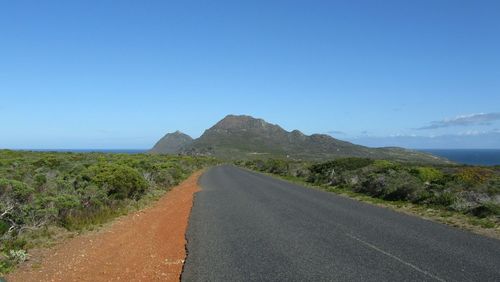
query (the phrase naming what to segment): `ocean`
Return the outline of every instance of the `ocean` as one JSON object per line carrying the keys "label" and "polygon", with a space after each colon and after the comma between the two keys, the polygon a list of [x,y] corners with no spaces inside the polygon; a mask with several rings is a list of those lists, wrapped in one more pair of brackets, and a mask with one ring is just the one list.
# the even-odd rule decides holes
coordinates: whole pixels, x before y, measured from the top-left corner
{"label": "ocean", "polygon": [[454,162],[465,164],[476,165],[485,165],[487,166],[500,165],[500,149],[421,149],[418,151],[426,152],[438,156],[446,158]]}

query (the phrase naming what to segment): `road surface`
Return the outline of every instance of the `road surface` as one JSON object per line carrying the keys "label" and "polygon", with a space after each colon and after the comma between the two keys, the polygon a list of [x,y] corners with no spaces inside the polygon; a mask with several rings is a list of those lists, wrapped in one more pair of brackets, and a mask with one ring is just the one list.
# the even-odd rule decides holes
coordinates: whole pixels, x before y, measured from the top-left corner
{"label": "road surface", "polygon": [[484,237],[421,219],[313,189],[306,188],[270,177],[229,166],[219,166],[208,171],[200,180],[202,191],[196,194],[187,234],[188,246],[188,255],[182,276],[182,281],[395,281],[500,281],[500,241]]}

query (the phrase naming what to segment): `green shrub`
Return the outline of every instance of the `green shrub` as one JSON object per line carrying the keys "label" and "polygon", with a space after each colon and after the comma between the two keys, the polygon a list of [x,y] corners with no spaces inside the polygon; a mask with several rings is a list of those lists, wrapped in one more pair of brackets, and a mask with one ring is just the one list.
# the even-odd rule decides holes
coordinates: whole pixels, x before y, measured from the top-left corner
{"label": "green shrub", "polygon": [[40,159],[33,162],[33,165],[37,167],[47,167],[52,169],[55,168],[61,164],[61,160],[56,157],[57,156],[47,155],[49,156],[45,156]]}
{"label": "green shrub", "polygon": [[5,273],[9,272],[12,268],[13,266],[13,262],[10,260],[6,258],[1,258],[0,256],[0,273]]}
{"label": "green shrub", "polygon": [[308,167],[309,172],[304,174],[308,176],[307,181],[313,183],[324,184],[328,183],[334,185],[336,185],[346,181],[347,177],[342,176],[343,173],[347,173],[351,171],[355,171],[363,168],[369,166],[375,162],[371,159],[361,158],[343,158],[327,162],[314,164]]}
{"label": "green shrub", "polygon": [[95,184],[88,184],[77,190],[79,194],[80,201],[82,208],[87,209],[91,209],[97,207],[101,207],[107,204],[109,200],[108,194],[105,190],[100,188]]}
{"label": "green shrub", "polygon": [[286,161],[280,160],[271,159],[266,162],[265,167],[266,172],[283,176],[286,176],[288,173],[288,165]]}
{"label": "green shrub", "polygon": [[6,222],[2,220],[0,220],[0,236],[4,235],[8,230],[10,227],[10,225]]}
{"label": "green shrub", "polygon": [[14,238],[14,239],[3,242],[2,250],[8,251],[13,250],[19,249],[23,249],[26,247],[27,243],[26,239],[24,238]]}
{"label": "green shrub", "polygon": [[386,176],[382,174],[378,174],[374,173],[367,176],[364,181],[363,181],[354,188],[355,193],[356,192],[363,193],[376,197],[381,197],[385,192],[387,185],[387,181]]}
{"label": "green shrub", "polygon": [[388,174],[374,173],[370,175],[363,181],[359,184],[355,186],[354,191],[368,194],[368,195],[393,201],[396,200],[403,200],[418,201],[424,186],[413,176],[406,172],[400,172],[400,173],[389,175]]}
{"label": "green shrub", "polygon": [[397,163],[391,161],[385,160],[375,160],[373,164],[373,166],[376,170],[380,172],[384,172],[390,170],[397,170],[401,168],[401,165]]}
{"label": "green shrub", "polygon": [[180,183],[178,182],[186,177],[185,173],[180,166],[169,166],[166,170],[166,172],[170,175],[171,175],[174,180],[173,184],[175,184]]}
{"label": "green shrub", "polygon": [[17,202],[21,203],[25,203],[30,199],[33,194],[35,190],[31,187],[24,183],[16,180],[11,180],[0,178],[0,197],[7,197],[12,199]]}
{"label": "green shrub", "polygon": [[90,167],[89,169],[91,181],[106,190],[111,198],[119,199],[132,198],[136,198],[143,194],[148,187],[147,183],[141,174],[137,170],[125,165],[121,165],[106,163],[98,163],[100,164]]}
{"label": "green shrub", "polygon": [[374,160],[370,159],[362,158],[342,158],[331,161],[312,165],[309,170],[315,174],[329,174],[333,169],[337,170],[344,171],[356,170],[370,165],[374,163]]}
{"label": "green shrub", "polygon": [[497,176],[489,180],[485,189],[487,194],[492,195],[496,195],[500,194],[500,175],[495,175]]}
{"label": "green shrub", "polygon": [[408,174],[409,175],[398,175],[398,177],[392,177],[387,190],[383,198],[387,200],[400,200],[417,201],[420,195],[419,191],[423,189],[422,184],[414,178]]}
{"label": "green shrub", "polygon": [[54,198],[55,208],[57,209],[58,213],[58,218],[64,220],[70,213],[73,210],[81,207],[80,199],[77,195],[67,194],[61,194],[63,195],[58,195]]}
{"label": "green shrub", "polygon": [[36,174],[34,178],[34,182],[37,188],[47,183],[47,178],[45,174],[41,173],[37,174]]}
{"label": "green shrub", "polygon": [[437,192],[427,201],[431,204],[437,205],[445,207],[451,207],[457,200],[457,195],[454,193],[450,191],[444,191],[442,192]]}
{"label": "green shrub", "polygon": [[442,172],[437,169],[430,167],[419,167],[415,169],[414,168],[415,173],[423,182],[427,182],[429,183],[438,181],[442,179],[443,179],[444,175]]}
{"label": "green shrub", "polygon": [[[171,175],[169,171],[165,170],[159,170],[154,176],[154,181],[159,185],[162,187],[170,187],[170,186],[175,184],[175,178]],[[178,176],[181,175],[176,173],[177,177]]]}

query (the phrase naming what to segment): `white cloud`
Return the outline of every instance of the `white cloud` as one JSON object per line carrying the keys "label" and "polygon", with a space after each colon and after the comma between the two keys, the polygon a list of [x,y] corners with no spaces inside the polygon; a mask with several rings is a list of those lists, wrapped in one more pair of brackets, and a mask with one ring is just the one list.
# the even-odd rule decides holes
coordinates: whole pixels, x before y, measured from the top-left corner
{"label": "white cloud", "polygon": [[416,129],[420,130],[426,130],[444,128],[454,126],[461,126],[484,125],[491,125],[493,121],[500,120],[500,112],[493,113],[480,113],[465,115],[461,115],[453,118],[449,118],[439,121],[434,121],[429,125],[418,128]]}

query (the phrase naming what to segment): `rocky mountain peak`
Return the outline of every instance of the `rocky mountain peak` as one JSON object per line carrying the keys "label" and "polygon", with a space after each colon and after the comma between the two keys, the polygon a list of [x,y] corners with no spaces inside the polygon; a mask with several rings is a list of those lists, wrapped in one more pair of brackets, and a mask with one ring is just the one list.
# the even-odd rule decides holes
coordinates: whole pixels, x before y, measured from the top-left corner
{"label": "rocky mountain peak", "polygon": [[177,153],[184,148],[192,143],[194,139],[188,135],[178,130],[172,133],[167,133],[163,138],[159,140],[151,150],[152,153],[173,153],[171,154]]}
{"label": "rocky mountain peak", "polygon": [[260,119],[245,115],[228,115],[211,128],[211,130],[225,130],[229,131],[240,130],[258,130],[275,129],[280,128],[279,126],[268,123],[262,119]]}

